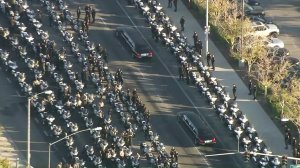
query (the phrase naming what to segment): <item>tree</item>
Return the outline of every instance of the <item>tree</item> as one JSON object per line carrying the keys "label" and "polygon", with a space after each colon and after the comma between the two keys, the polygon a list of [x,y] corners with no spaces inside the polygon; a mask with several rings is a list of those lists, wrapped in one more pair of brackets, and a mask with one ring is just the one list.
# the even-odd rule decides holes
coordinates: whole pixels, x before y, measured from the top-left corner
{"label": "tree", "polygon": [[10,168],[11,167],[9,161],[9,160],[1,158],[0,161],[0,167],[3,168]]}
{"label": "tree", "polygon": [[280,84],[284,77],[286,77],[288,73],[288,69],[290,65],[290,63],[284,59],[280,60],[276,60],[275,61],[273,57],[261,56],[257,61],[250,72],[251,75],[264,86],[265,92],[265,96],[267,96],[267,92],[271,85],[273,89],[274,90],[272,90],[275,95],[280,92],[281,89]]}
{"label": "tree", "polygon": [[300,80],[299,78],[294,78],[290,81],[290,84],[289,88],[285,89],[288,91],[286,95],[287,96],[284,96],[285,105],[287,110],[284,111],[284,115],[285,117],[290,119],[292,122],[296,124],[299,129],[300,125],[300,88],[299,84]]}

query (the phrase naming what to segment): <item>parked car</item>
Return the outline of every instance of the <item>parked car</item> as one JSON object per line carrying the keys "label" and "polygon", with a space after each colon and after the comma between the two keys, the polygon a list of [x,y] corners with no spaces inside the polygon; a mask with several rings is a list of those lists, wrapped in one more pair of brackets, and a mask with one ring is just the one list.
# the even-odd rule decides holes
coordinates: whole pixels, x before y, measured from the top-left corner
{"label": "parked car", "polygon": [[244,9],[245,15],[254,15],[263,16],[265,15],[265,11],[264,11],[263,7],[259,6],[252,6],[246,3],[244,5]]}
{"label": "parked car", "polygon": [[273,57],[271,56],[284,57],[289,56],[290,54],[289,50],[285,48],[269,48],[268,51],[268,56],[269,56]]}
{"label": "parked car", "polygon": [[265,41],[266,46],[269,48],[284,48],[284,42],[281,40],[277,38],[271,37],[270,38],[266,38]]}
{"label": "parked car", "polygon": [[259,6],[260,4],[261,3],[257,0],[245,0],[246,3],[252,6]]}
{"label": "parked car", "polygon": [[215,144],[216,142],[216,138],[211,130],[205,122],[198,116],[194,113],[189,111],[185,112],[183,112],[178,114],[177,117],[179,123],[184,126],[185,130],[186,128],[189,134],[190,134],[194,141],[195,145],[200,145]]}
{"label": "parked car", "polygon": [[145,58],[152,58],[153,56],[153,52],[145,41],[145,40],[141,38],[142,37],[138,35],[138,30],[137,32],[136,28],[130,27],[120,27],[116,29],[115,33],[116,37],[120,39],[125,42],[125,43],[130,49],[133,57],[136,58],[140,59]]}
{"label": "parked car", "polygon": [[252,27],[254,30],[253,36],[254,35],[264,37],[269,37],[267,36],[276,37],[279,35],[279,31],[280,32],[278,27],[274,24],[265,24],[261,22],[257,21],[253,22],[252,23]]}
{"label": "parked car", "polygon": [[247,16],[250,20],[250,21],[254,22],[258,21],[263,23],[266,24],[273,24],[273,22],[272,21],[265,18],[265,17],[253,15],[249,15],[251,16]]}

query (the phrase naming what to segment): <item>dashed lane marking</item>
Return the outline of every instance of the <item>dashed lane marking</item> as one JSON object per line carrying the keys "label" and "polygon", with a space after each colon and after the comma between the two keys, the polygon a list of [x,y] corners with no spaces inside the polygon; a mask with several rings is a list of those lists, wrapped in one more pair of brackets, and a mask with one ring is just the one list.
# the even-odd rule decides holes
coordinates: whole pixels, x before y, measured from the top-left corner
{"label": "dashed lane marking", "polygon": [[36,118],[34,118],[35,122],[38,123],[39,123],[39,120]]}
{"label": "dashed lane marking", "polygon": [[9,83],[12,83],[12,81],[8,78],[6,78]]}
{"label": "dashed lane marking", "polygon": [[48,137],[49,135],[44,129],[43,133]]}

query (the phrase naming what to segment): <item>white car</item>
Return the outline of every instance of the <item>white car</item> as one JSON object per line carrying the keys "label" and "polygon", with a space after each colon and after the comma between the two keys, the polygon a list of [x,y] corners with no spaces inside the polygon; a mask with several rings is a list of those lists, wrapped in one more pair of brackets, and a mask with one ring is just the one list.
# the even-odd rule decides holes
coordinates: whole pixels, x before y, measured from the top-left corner
{"label": "white car", "polygon": [[257,21],[253,22],[252,23],[252,27],[254,30],[253,36],[254,35],[264,37],[269,37],[267,36],[276,37],[279,35],[279,31],[280,32],[278,27],[274,24],[265,24],[261,22]]}
{"label": "white car", "polygon": [[271,38],[267,38],[265,42],[267,47],[270,48],[284,48],[284,42],[281,40],[277,38],[269,37]]}

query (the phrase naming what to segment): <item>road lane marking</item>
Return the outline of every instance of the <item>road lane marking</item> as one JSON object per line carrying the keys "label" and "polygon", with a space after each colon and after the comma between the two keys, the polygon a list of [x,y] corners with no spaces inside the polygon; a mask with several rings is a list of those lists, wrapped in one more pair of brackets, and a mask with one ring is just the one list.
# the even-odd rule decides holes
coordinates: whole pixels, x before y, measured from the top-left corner
{"label": "road lane marking", "polygon": [[8,78],[6,78],[9,83],[12,83],[12,81]]}
{"label": "road lane marking", "polygon": [[48,137],[49,135],[44,129],[43,133]]}
{"label": "road lane marking", "polygon": [[[196,105],[193,101],[180,84],[177,79],[177,75],[175,76],[170,70],[160,57],[155,57],[159,60],[166,70],[170,75],[171,79],[172,78],[176,84],[180,89],[189,102],[191,103],[193,107],[198,113],[198,114],[201,118],[208,126],[211,130],[213,130],[206,120],[203,119],[205,118],[204,116],[198,109]],[[116,0],[116,2],[117,4],[127,17],[130,21],[135,28],[136,26],[136,29],[140,35],[145,41],[147,44],[147,45],[151,47],[155,55],[158,55],[156,51],[154,48],[145,37],[142,32],[138,29],[136,24],[133,21],[127,12],[120,3],[119,0]],[[241,166],[236,162],[236,159],[233,159],[236,166],[239,167]],[[215,135],[217,139],[221,139],[216,133]],[[220,141],[219,143],[220,143],[224,146],[225,146],[223,142]],[[195,146],[194,148],[196,148],[198,152],[198,150]]]}
{"label": "road lane marking", "polygon": [[39,120],[36,118],[34,118],[35,122],[38,123],[39,123]]}

